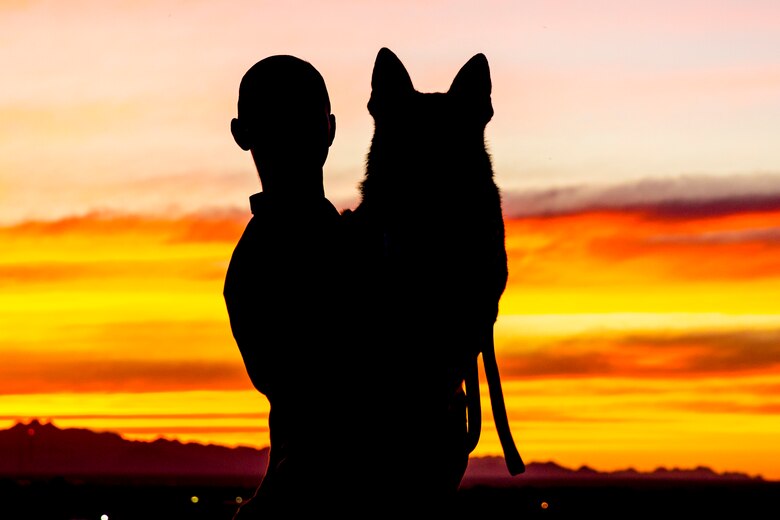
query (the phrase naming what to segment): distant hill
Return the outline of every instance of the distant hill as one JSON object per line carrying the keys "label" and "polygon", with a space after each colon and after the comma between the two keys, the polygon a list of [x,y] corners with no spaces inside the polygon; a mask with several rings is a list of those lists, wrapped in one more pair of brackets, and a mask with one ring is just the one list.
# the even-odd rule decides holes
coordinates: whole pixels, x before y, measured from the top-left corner
{"label": "distant hill", "polygon": [[230,447],[181,442],[173,440],[159,439],[151,442],[127,440],[113,432],[96,432],[86,429],[61,429],[52,424],[34,420],[26,424],[18,423],[8,430],[0,430],[0,476],[27,477],[62,476],[67,477],[104,477],[172,479],[183,477],[194,479],[247,479],[257,481],[267,465],[268,448]]}
{"label": "distant hill", "polygon": [[[86,429],[61,429],[51,423],[44,423],[34,420],[28,423],[18,423],[9,429],[0,431],[0,477],[25,478],[45,477],[106,478],[225,480],[248,483],[257,483],[268,461],[268,448],[235,447],[190,443],[161,439],[150,442],[126,440],[116,433],[96,432]],[[552,462],[530,462],[525,474],[515,477],[509,476],[502,457],[471,457],[463,486],[481,485],[504,486],[544,480],[586,481],[604,479],[641,479],[666,480],[673,479],[717,481],[762,481],[760,476],[753,477],[742,473],[717,473],[705,467],[690,469],[671,469],[659,468],[651,472],[639,472],[632,469],[604,473],[585,466],[577,469],[569,469]]]}
{"label": "distant hill", "polygon": [[527,465],[526,472],[518,477],[508,477],[503,457],[481,457],[471,459],[464,481],[464,485],[471,486],[480,484],[498,486],[512,485],[519,480],[528,481],[584,482],[593,481],[627,481],[631,480],[652,481],[682,480],[690,482],[696,481],[721,482],[740,482],[763,481],[763,477],[731,472],[718,473],[707,467],[700,466],[692,469],[682,469],[678,468],[668,469],[660,467],[650,472],[640,472],[631,468],[609,472],[605,471],[598,471],[587,466],[583,466],[577,469],[572,469],[561,466],[554,462],[532,462]]}

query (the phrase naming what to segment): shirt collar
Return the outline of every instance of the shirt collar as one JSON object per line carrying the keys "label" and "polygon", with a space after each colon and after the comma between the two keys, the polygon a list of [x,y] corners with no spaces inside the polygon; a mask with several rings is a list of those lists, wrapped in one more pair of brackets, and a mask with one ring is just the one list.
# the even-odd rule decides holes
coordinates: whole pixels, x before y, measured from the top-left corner
{"label": "shirt collar", "polygon": [[257,215],[275,207],[289,209],[293,208],[318,211],[322,211],[324,209],[328,211],[336,211],[332,204],[324,197],[319,197],[315,200],[306,200],[303,207],[301,207],[302,200],[298,198],[288,200],[270,196],[264,192],[258,192],[249,197],[251,213]]}

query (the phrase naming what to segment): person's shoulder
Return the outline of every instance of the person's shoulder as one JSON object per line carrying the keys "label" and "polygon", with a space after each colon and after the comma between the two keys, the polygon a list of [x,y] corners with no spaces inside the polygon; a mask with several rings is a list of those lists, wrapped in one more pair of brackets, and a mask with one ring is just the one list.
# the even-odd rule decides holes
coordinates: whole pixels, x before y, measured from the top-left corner
{"label": "person's shoulder", "polygon": [[252,194],[249,198],[250,208],[252,215],[256,215],[261,214],[265,211],[267,211],[272,202],[266,193],[261,191],[257,193]]}
{"label": "person's shoulder", "polygon": [[364,220],[364,211],[359,207],[353,209],[351,208],[341,209],[339,212],[340,220],[347,224],[356,224]]}
{"label": "person's shoulder", "polygon": [[372,220],[366,209],[359,206],[354,209],[344,209],[340,211],[340,220],[344,229],[357,233],[364,233],[370,230],[372,226]]}
{"label": "person's shoulder", "polygon": [[325,197],[323,197],[321,205],[321,210],[325,213],[334,217],[340,217],[340,212],[337,208],[332,201]]}

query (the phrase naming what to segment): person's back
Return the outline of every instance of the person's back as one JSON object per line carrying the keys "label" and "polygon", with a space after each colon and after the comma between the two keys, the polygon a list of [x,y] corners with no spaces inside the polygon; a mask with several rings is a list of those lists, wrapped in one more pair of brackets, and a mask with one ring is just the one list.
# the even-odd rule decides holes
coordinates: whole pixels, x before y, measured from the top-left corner
{"label": "person's back", "polygon": [[339,335],[341,260],[339,213],[323,194],[322,169],[336,128],[324,82],[312,65],[293,56],[272,56],[257,63],[244,75],[239,91],[238,115],[230,128],[239,147],[251,152],[264,190],[249,198],[253,215],[235,249],[225,279],[224,292],[231,328],[253,385],[268,398],[270,406],[269,423],[271,446],[268,468],[255,497],[239,510],[237,518],[267,518],[272,515],[332,510],[344,483],[338,472],[329,471],[334,463],[333,450],[343,443],[342,422],[331,403],[343,400],[343,377],[333,371],[343,370],[345,352],[334,345]]}

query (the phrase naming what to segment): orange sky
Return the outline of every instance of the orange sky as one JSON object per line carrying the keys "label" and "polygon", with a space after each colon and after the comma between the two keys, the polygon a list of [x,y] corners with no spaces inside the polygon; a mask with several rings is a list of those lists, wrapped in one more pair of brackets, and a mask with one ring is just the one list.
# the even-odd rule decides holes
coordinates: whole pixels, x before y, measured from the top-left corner
{"label": "orange sky", "polygon": [[[248,216],[248,196],[260,188],[250,157],[236,146],[229,133],[241,76],[254,62],[272,53],[294,54],[312,62],[325,76],[339,129],[325,167],[325,190],[341,210],[355,205],[373,125],[366,108],[374,59],[381,46],[390,47],[405,64],[418,90],[443,91],[468,58],[482,51],[490,63],[495,115],[485,131],[506,213],[510,276],[496,327],[498,355],[514,434],[524,459],[603,469],[708,466],[780,479],[780,299],[780,147],[776,146],[780,106],[780,3],[766,0],[593,1],[529,0],[355,2],[351,0],[284,2],[177,0],[108,2],[96,0],[0,0],[0,226],[0,428],[26,417],[53,418],[57,425],[116,430],[131,438],[169,437],[229,444],[265,445],[267,402],[252,389],[231,336],[221,293],[228,258]],[[501,453],[486,406],[485,429],[476,454]]]}
{"label": "orange sky", "polygon": [[[688,217],[646,210],[602,211],[507,219],[510,279],[497,324],[497,349],[513,431],[526,460],[554,460],[567,465],[587,464],[600,469],[704,466],[780,478],[780,452],[775,441],[780,431],[780,299],[780,251],[777,247],[780,210],[744,211]],[[267,442],[266,403],[250,386],[230,333],[221,293],[224,269],[248,214],[211,212],[174,219],[97,214],[51,222],[29,222],[0,228],[4,249],[0,259],[3,286],[0,307],[4,362],[0,368],[0,409],[6,426],[21,417],[51,417],[58,425],[117,430],[133,438],[173,437],[204,442],[261,445]],[[486,411],[486,430],[476,454],[501,453]]]}

